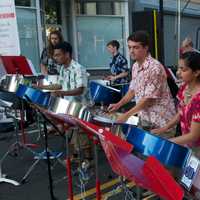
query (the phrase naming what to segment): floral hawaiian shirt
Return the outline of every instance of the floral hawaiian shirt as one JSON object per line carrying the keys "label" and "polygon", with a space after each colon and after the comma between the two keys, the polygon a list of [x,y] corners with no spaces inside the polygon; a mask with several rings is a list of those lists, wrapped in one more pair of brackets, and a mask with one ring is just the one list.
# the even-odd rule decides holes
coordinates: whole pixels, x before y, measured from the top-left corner
{"label": "floral hawaiian shirt", "polygon": [[[179,101],[178,107],[180,114],[180,121],[182,134],[186,134],[190,133],[191,125],[192,122],[200,122],[200,90],[196,95],[195,94],[187,105],[184,101],[184,94],[187,88],[187,85],[185,84],[182,86],[181,86],[177,95],[177,97]],[[190,146],[199,146],[200,144],[200,139],[194,143],[189,145]]]}
{"label": "floral hawaiian shirt", "polygon": [[58,83],[61,85],[62,85],[62,90],[69,91],[69,90],[73,90],[80,87],[85,87],[85,91],[83,95],[79,96],[69,97],[65,97],[68,99],[73,99],[80,100],[82,101],[85,95],[86,89],[87,91],[88,76],[85,68],[77,62],[73,60],[72,60],[69,66],[67,67],[66,67],[63,65],[60,70]]}
{"label": "floral hawaiian shirt", "polygon": [[140,111],[138,114],[141,120],[141,121],[145,121],[150,123],[153,128],[158,128],[162,127],[174,116],[176,112],[174,102],[172,97],[168,86],[167,81],[166,73],[163,66],[156,60],[149,55],[144,62],[140,67],[137,62],[133,64],[132,71],[132,80],[129,88],[135,92],[136,103],[143,98],[150,98],[154,99],[152,105]]}

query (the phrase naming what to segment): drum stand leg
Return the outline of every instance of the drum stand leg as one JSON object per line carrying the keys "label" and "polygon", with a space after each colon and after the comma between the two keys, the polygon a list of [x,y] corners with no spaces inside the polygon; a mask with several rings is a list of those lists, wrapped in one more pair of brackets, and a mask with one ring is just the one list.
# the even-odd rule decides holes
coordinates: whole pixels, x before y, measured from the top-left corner
{"label": "drum stand leg", "polygon": [[4,160],[7,156],[9,153],[9,151],[7,151],[1,159],[0,162],[0,183],[4,183],[3,182],[12,184],[16,186],[20,185],[17,181],[5,178],[5,176],[6,175],[2,174],[2,164]]}
{"label": "drum stand leg", "polygon": [[37,138],[37,141],[41,140],[39,139],[43,137],[41,124],[40,121],[41,121],[41,117],[39,113],[38,112],[36,113],[37,117],[36,124],[37,122],[37,127],[39,131]]}
{"label": "drum stand leg", "polygon": [[51,199],[54,200],[56,199],[54,195],[53,188],[53,181],[51,172],[50,155],[48,148],[48,138],[47,133],[48,135],[47,130],[46,119],[45,121],[46,117],[42,114],[43,118],[44,116],[44,120],[43,124],[44,126],[45,142],[45,150],[47,154],[47,158],[48,170],[49,179],[50,193]]}
{"label": "drum stand leg", "polygon": [[98,143],[98,140],[95,136],[94,138],[94,153],[95,167],[96,183],[96,199],[99,200],[101,199],[101,195],[100,184],[99,174],[98,161],[98,151],[97,147]]}
{"label": "drum stand leg", "polygon": [[66,140],[66,166],[68,181],[68,198],[71,200],[73,200],[73,187],[72,180],[71,165],[70,154],[69,141],[69,137],[67,133],[65,134]]}
{"label": "drum stand leg", "polygon": [[[48,119],[44,114],[40,112],[40,113],[43,118],[43,124],[45,140],[45,151],[47,160],[48,170],[49,184],[51,200],[56,200],[55,195],[54,197],[53,186],[53,182],[51,170],[50,156],[50,152],[48,148],[48,136],[47,127],[46,123],[51,121],[49,120]],[[35,155],[39,157],[38,158],[32,165],[28,170],[27,172],[22,179],[22,181],[24,181],[34,168],[39,162],[43,157],[44,156],[40,154],[42,153],[38,153],[34,152]]]}
{"label": "drum stand leg", "polygon": [[24,108],[24,104],[23,100],[21,100],[21,104],[20,115],[21,121],[20,119],[20,124],[22,135],[22,142],[25,146],[35,148],[39,146],[36,144],[28,144],[26,138],[26,134],[24,128],[24,120],[25,122],[24,115],[25,115],[24,112],[25,114]]}
{"label": "drum stand leg", "polygon": [[15,125],[15,132],[16,142],[11,145],[8,149],[8,150],[1,159],[0,162],[0,182],[5,182],[10,183],[14,185],[19,185],[19,183],[15,181],[7,179],[6,179],[2,173],[2,166],[3,162],[8,155],[13,151],[19,151],[21,147],[22,148],[23,148],[27,150],[33,154],[35,154],[35,152],[33,151],[24,144],[19,141],[19,137],[18,132],[19,131],[18,126],[17,117],[9,116],[12,117],[14,119]]}

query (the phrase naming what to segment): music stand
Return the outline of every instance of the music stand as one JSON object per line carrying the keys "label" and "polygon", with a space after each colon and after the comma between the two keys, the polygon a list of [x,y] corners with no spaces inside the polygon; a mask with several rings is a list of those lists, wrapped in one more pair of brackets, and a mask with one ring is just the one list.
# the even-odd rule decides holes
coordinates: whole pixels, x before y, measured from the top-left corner
{"label": "music stand", "polygon": [[27,61],[25,56],[1,56],[2,61],[5,69],[8,75],[9,74],[16,74],[29,75],[33,75],[33,73],[29,64]]}

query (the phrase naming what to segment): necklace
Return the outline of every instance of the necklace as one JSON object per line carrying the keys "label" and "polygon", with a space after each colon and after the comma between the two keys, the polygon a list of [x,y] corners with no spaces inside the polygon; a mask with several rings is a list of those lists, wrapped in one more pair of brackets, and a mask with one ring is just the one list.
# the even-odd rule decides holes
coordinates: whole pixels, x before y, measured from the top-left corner
{"label": "necklace", "polygon": [[188,87],[185,91],[184,96],[184,100],[185,104],[188,104],[190,101],[193,95],[192,96],[193,92],[193,89],[192,89]]}

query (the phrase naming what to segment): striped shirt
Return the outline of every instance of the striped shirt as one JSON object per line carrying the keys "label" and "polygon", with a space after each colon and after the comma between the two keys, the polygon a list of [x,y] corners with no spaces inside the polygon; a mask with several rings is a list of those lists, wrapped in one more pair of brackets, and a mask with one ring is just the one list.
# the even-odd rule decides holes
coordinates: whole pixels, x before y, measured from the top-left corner
{"label": "striped shirt", "polygon": [[80,87],[84,87],[85,89],[84,93],[82,95],[78,96],[66,96],[66,99],[70,99],[74,100],[83,101],[85,98],[85,94],[87,89],[87,85],[88,81],[86,69],[81,65],[77,62],[72,59],[70,65],[67,67],[66,68],[63,64],[61,67],[59,75],[58,83],[61,85],[62,85],[62,90],[67,91],[73,90]]}

